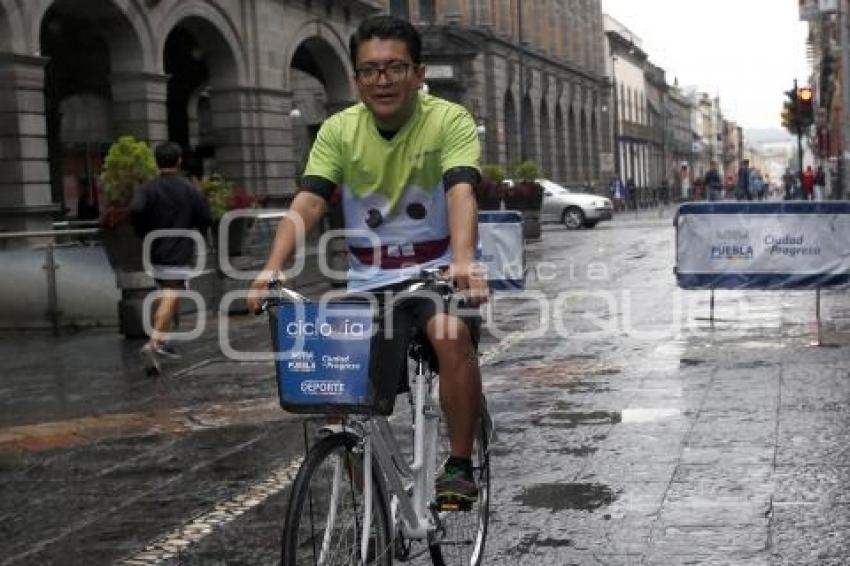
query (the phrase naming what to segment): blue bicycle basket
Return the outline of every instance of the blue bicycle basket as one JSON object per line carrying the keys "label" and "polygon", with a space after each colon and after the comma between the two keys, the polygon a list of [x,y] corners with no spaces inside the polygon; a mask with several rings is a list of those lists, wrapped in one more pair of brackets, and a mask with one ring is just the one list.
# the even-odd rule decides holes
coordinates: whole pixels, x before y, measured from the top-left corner
{"label": "blue bicycle basket", "polygon": [[281,406],[289,412],[313,414],[341,413],[388,414],[392,411],[398,376],[397,368],[387,367],[385,372],[377,362],[382,340],[379,330],[380,322],[372,305],[365,303],[341,302],[319,303],[284,303],[269,310],[273,345],[277,355],[275,364]]}

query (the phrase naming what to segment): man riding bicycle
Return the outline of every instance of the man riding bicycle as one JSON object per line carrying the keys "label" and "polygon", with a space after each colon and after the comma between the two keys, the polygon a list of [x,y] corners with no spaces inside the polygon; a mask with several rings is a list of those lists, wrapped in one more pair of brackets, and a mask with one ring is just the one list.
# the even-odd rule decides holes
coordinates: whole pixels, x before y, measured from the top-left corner
{"label": "man riding bicycle", "polygon": [[[389,16],[376,16],[363,21],[349,42],[355,82],[362,102],[327,118],[318,134],[289,214],[300,216],[308,234],[324,216],[331,195],[338,186],[342,193],[349,258],[348,286],[351,291],[383,292],[419,275],[423,269],[448,265],[448,274],[458,288],[468,290],[472,305],[487,301],[487,283],[473,265],[477,238],[477,211],[473,188],[479,181],[480,148],[474,120],[463,107],[421,92],[425,73],[421,60],[421,37],[409,22]],[[431,301],[418,302],[412,317],[428,337],[440,368],[440,404],[447,417],[451,454],[436,482],[437,501],[474,502],[478,496],[470,458],[481,403],[481,377],[473,343],[473,330],[467,320],[439,310]],[[257,312],[269,282],[296,251],[296,223],[287,217],[281,219],[266,266],[250,287],[249,307]]]}

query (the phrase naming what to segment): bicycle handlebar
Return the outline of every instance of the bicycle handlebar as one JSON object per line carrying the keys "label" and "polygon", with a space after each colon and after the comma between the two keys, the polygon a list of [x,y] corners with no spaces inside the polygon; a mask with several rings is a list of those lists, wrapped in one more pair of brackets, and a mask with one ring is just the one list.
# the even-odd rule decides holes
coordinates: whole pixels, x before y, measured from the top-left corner
{"label": "bicycle handlebar", "polygon": [[[449,279],[445,277],[446,272],[445,268],[429,268],[421,271],[418,277],[410,280],[407,288],[400,290],[398,294],[413,294],[421,292],[436,292],[443,298],[448,299],[457,294],[461,293]],[[310,302],[309,298],[295,291],[282,286],[282,282],[275,276],[268,283],[269,292],[275,292],[277,296],[268,296],[263,299],[258,315],[268,311],[269,307],[285,302]]]}

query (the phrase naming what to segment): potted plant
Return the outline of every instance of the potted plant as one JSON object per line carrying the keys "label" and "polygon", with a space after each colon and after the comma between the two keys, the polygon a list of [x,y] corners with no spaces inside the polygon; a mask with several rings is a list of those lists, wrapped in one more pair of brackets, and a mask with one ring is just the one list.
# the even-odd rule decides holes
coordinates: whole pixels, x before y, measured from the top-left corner
{"label": "potted plant", "polygon": [[536,181],[539,176],[539,171],[535,162],[531,161],[524,161],[516,165],[513,169],[514,185],[507,190],[505,197],[506,208],[510,209],[528,211],[539,210],[542,205],[543,189]]}
{"label": "potted plant", "polygon": [[[201,179],[199,185],[201,190],[206,196],[209,202],[213,223],[213,234],[220,250],[220,242],[218,242],[220,221],[226,212],[239,209],[254,208],[258,205],[258,199],[243,187],[239,187],[219,173],[214,173]],[[228,256],[234,256],[242,255],[245,236],[253,225],[253,218],[245,217],[237,217],[229,223],[227,236],[228,240]]]}
{"label": "potted plant", "polygon": [[102,226],[103,242],[111,264],[116,271],[142,271],[141,243],[129,221],[129,203],[136,188],[155,177],[158,171],[153,153],[147,144],[130,136],[122,136],[110,147],[104,162],[104,169],[100,179],[107,202],[100,220]]}
{"label": "potted plant", "polygon": [[499,210],[501,207],[503,188],[503,183],[505,176],[504,170],[498,164],[484,164],[481,168],[482,181],[476,189],[476,198],[479,210]]}
{"label": "potted plant", "polygon": [[523,230],[525,238],[537,238],[541,237],[540,215],[543,199],[543,188],[536,180],[540,175],[536,163],[532,161],[524,161],[516,165],[513,169],[514,185],[507,190],[505,197],[505,204],[507,209],[523,211]]}

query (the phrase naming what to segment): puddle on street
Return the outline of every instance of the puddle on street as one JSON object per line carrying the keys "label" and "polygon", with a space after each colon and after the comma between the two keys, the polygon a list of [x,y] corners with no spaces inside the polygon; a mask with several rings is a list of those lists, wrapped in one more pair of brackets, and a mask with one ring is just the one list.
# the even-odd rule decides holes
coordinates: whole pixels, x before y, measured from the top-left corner
{"label": "puddle on street", "polygon": [[554,511],[559,511],[568,509],[594,511],[601,507],[609,505],[615,501],[617,497],[613,490],[608,486],[602,484],[588,483],[571,483],[561,484],[552,483],[548,484],[539,484],[526,488],[522,493],[513,499],[526,506],[547,509]]}
{"label": "puddle on street", "polygon": [[579,447],[560,447],[546,450],[547,453],[571,456],[582,458],[590,455],[598,451],[598,447],[583,445]]}
{"label": "puddle on street", "polygon": [[732,365],[731,368],[738,369],[756,369],[758,368],[773,367],[777,365],[774,363],[757,360],[756,361],[744,362],[740,362]]}
{"label": "puddle on street", "polygon": [[677,408],[634,408],[632,409],[626,409],[621,412],[622,423],[644,423],[651,422],[668,418],[678,417],[682,414],[681,410]]}
{"label": "puddle on street", "polygon": [[535,547],[548,548],[554,548],[569,547],[573,545],[571,539],[541,538],[539,533],[534,533],[523,536],[519,543],[512,549],[513,553],[519,556],[525,556],[532,552]]}
{"label": "puddle on street", "polygon": [[510,366],[514,366],[523,364],[527,362],[538,362],[545,357],[542,355],[527,355],[525,356],[520,356],[497,361],[490,364],[490,368],[500,368]]}
{"label": "puddle on street", "polygon": [[621,412],[603,411],[577,412],[555,411],[541,416],[532,421],[538,423],[544,420],[551,421],[558,421],[558,428],[572,428],[583,425],[602,425],[615,424],[621,421]]}

